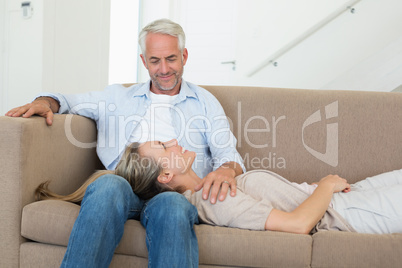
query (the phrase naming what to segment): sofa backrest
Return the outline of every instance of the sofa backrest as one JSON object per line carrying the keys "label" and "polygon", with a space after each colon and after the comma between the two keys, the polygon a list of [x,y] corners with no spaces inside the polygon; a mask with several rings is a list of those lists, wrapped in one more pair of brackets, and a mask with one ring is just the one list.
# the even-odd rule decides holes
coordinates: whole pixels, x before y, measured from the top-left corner
{"label": "sofa backrest", "polygon": [[272,170],[293,181],[301,182],[306,181],[311,182],[316,181],[328,174],[338,174],[353,182],[380,173],[402,168],[402,93],[347,91],[286,89],[224,86],[202,86],[214,94],[221,103],[232,125],[232,130],[238,141],[238,149],[244,159],[247,169],[267,169]]}

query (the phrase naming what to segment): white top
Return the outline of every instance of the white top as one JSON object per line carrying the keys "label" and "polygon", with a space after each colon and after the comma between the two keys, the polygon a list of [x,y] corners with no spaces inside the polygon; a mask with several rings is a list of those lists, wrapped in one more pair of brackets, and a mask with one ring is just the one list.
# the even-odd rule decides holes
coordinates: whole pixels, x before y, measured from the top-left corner
{"label": "white top", "polygon": [[[148,141],[156,141],[154,140],[165,142],[178,137],[173,126],[171,113],[169,109],[173,107],[173,103],[178,95],[171,96],[162,94],[157,94],[150,92],[150,97],[152,104],[148,107],[145,115],[139,124],[141,124],[136,128],[135,128],[130,138],[130,141],[136,141],[142,143]],[[154,121],[154,124],[149,123]]]}

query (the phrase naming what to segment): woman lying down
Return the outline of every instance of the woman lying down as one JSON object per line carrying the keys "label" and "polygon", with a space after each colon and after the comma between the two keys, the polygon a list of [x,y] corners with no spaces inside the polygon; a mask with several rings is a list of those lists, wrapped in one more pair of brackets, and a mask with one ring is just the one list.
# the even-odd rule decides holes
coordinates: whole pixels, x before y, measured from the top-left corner
{"label": "woman lying down", "polygon": [[73,202],[81,202],[88,185],[104,174],[113,173],[126,179],[130,184],[135,194],[144,200],[149,199],[161,192],[170,191],[176,191],[183,194],[191,203],[197,207],[200,221],[208,224],[254,230],[267,230],[307,234],[322,230],[333,230],[383,234],[384,233],[402,233],[402,170],[394,171],[371,177],[351,185],[344,179],[334,175],[326,176],[317,183],[310,185],[306,183],[300,184],[290,182],[284,178],[272,172],[264,170],[250,171],[236,177],[238,190],[235,197],[228,195],[224,201],[213,204],[202,198],[202,191],[195,192],[194,188],[202,181],[191,168],[196,153],[190,151],[186,151],[178,145],[176,139],[165,143],[154,141],[142,144],[134,143],[128,146],[115,171],[100,171],[91,176],[85,184],[74,193],[66,196],[61,196],[51,192],[48,188],[48,183],[41,184],[37,190],[38,199],[58,199]]}

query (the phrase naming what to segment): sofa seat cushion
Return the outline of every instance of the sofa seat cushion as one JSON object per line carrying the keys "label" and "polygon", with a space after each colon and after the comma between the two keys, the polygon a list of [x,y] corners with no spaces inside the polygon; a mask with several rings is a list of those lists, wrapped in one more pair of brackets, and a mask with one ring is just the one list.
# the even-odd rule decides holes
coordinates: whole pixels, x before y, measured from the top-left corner
{"label": "sofa seat cushion", "polygon": [[53,200],[48,200],[46,201],[41,201],[32,203],[23,208],[21,227],[21,235],[24,237],[34,241],[50,244],[65,246],[67,246],[69,237],[75,221],[79,213],[80,206],[72,203]]}
{"label": "sofa seat cushion", "polygon": [[312,248],[312,237],[309,235],[302,235],[278,232],[264,231],[255,231],[233,228],[220,227],[203,224],[195,226],[196,235],[198,240],[200,264],[204,264],[235,267],[310,267]]}
{"label": "sofa seat cushion", "polygon": [[401,267],[402,259],[402,234],[367,234],[344,232],[329,231],[327,232],[318,232],[313,235],[313,251],[311,267],[397,267]]}
{"label": "sofa seat cushion", "polygon": [[[311,262],[312,246],[312,237],[308,235],[300,235],[276,232],[262,231],[254,231],[213,226],[203,224],[195,226],[199,247],[200,264],[247,267],[309,267]],[[23,208],[21,232],[23,237],[38,242],[58,246],[67,246],[70,233],[80,210],[80,206],[68,202],[52,200],[33,202]],[[117,254],[129,255],[147,258],[148,254],[145,241],[145,230],[138,220],[128,220],[125,225],[124,234],[120,243],[116,250]]]}
{"label": "sofa seat cushion", "polygon": [[[46,200],[44,201],[34,202],[24,207],[22,216],[21,235],[26,238],[37,242],[62,246],[67,246],[70,234],[76,219],[79,213],[80,206],[69,202],[54,200]],[[118,253],[129,255],[133,255],[141,257],[148,257],[145,241],[145,230],[142,226],[139,221],[133,220],[126,221],[124,228],[124,234],[116,251]],[[135,240],[131,238],[135,236]]]}

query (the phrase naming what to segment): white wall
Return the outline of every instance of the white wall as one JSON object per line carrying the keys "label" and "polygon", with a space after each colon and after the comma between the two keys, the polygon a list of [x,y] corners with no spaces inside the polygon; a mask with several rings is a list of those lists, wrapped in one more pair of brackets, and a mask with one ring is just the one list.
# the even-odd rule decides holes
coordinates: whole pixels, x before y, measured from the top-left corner
{"label": "white wall", "polygon": [[185,1],[185,10],[182,21],[187,37],[187,46],[189,50],[189,57],[184,75],[184,78],[194,83],[201,84],[211,84],[226,85],[235,84],[235,79],[236,72],[233,64],[229,63],[236,60],[236,46],[238,1],[228,0],[215,1],[213,0],[206,0],[202,1]]}
{"label": "white wall", "polygon": [[33,10],[32,18],[26,19],[22,18],[21,1],[9,0],[3,0],[7,4],[4,16],[5,24],[4,43],[5,56],[2,60],[4,68],[3,78],[2,99],[3,104],[2,113],[13,107],[21,105],[31,101],[33,97],[42,91],[48,91],[66,93],[76,93],[91,90],[101,90],[108,84],[109,32],[110,0],[88,0],[84,1],[76,0],[65,1],[57,0],[30,0]]}
{"label": "white wall", "polygon": [[[402,2],[398,0],[362,0],[355,6],[356,13],[345,12],[321,30],[278,59],[278,67],[268,66],[253,76],[246,76],[253,68],[276,51],[349,0],[208,0],[200,1],[178,0],[161,0],[113,1],[113,5],[123,5],[123,10],[111,15],[129,26],[120,32],[112,31],[112,38],[110,46],[115,47],[117,39],[122,38],[125,48],[132,52],[117,56],[112,52],[109,59],[109,39],[110,21],[110,0],[31,0],[35,12],[30,20],[21,19],[21,0],[0,0],[0,110],[3,114],[9,108],[25,103],[42,90],[72,93],[101,89],[108,83],[142,82],[148,80],[148,74],[138,57],[137,44],[138,29],[153,20],[165,17],[181,23],[186,33],[189,56],[184,75],[185,79],[198,84],[252,85],[278,87],[369,90],[389,91],[401,84],[402,72],[401,62],[402,24]],[[135,15],[137,2],[140,6],[137,26]],[[230,64],[222,64],[222,62],[236,60],[236,69]],[[137,61],[138,78],[135,77],[135,66],[132,62]],[[109,67],[115,74],[109,79]]]}
{"label": "white wall", "polygon": [[120,0],[118,1],[111,1],[110,33],[109,73],[109,84],[120,83],[133,83],[137,81],[138,42],[139,14],[139,0]]}
{"label": "white wall", "polygon": [[[370,73],[390,72],[397,69],[399,65],[386,60],[390,58],[397,58],[399,52],[392,48],[392,44],[402,37],[402,18],[401,14],[402,2],[398,0],[361,0],[355,7],[356,13],[345,12],[336,19],[278,59],[278,68],[270,65],[251,77],[247,75],[256,62],[260,62],[291,40],[292,34],[285,38],[281,32],[291,32],[297,28],[301,34],[309,21],[303,16],[311,18],[310,22],[320,21],[311,12],[312,4],[306,7],[297,7],[298,16],[287,9],[275,9],[282,19],[263,21],[267,24],[259,23],[263,16],[259,15],[249,16],[247,26],[256,25],[275,25],[281,30],[275,30],[270,27],[269,35],[259,35],[255,37],[247,29],[243,29],[243,38],[250,38],[251,49],[250,54],[240,58],[245,61],[239,60],[239,69],[244,68],[244,72],[240,71],[238,83],[254,85],[266,85],[276,87],[309,88],[316,89],[344,89],[367,90],[389,91],[398,85],[397,81],[390,83],[389,77],[370,76],[372,78],[376,77],[377,81],[371,80],[369,87],[366,81],[368,72],[366,65],[369,59],[377,59],[371,65]],[[326,10],[320,10],[318,2],[324,2],[328,4],[332,1],[318,1],[313,11],[325,16]],[[402,84],[402,73],[400,69],[393,77],[399,77],[399,85]],[[282,7],[292,1],[281,1]],[[266,4],[264,8],[257,10],[268,10],[270,5]],[[257,59],[254,63],[246,58]],[[239,48],[244,52],[244,47]]]}
{"label": "white wall", "polygon": [[[351,67],[324,86],[323,88],[349,90],[347,89],[376,91],[392,91],[399,87],[399,92],[401,92],[402,86],[402,34],[400,37],[381,48],[376,50],[366,58]],[[396,27],[402,27],[401,25]]]}
{"label": "white wall", "polygon": [[77,93],[90,90],[100,90],[107,84],[108,80],[109,30],[110,4],[109,0],[90,0],[82,1],[78,0],[62,1],[46,0],[46,9],[44,27],[43,48],[45,52],[44,57],[44,82],[42,90],[47,91],[55,91],[63,93]]}
{"label": "white wall", "polygon": [[[184,78],[198,84],[214,84],[263,86],[289,88],[369,90],[390,91],[402,82],[402,69],[397,59],[401,58],[398,48],[402,25],[402,0],[361,0],[354,6],[355,14],[345,7],[356,1],[346,0],[229,0],[213,1],[159,0],[143,1],[147,3],[142,8],[142,25],[156,18],[167,17],[179,22],[183,27],[187,36],[187,47],[189,51],[189,59],[185,68]],[[254,75],[248,76],[253,70],[270,56],[325,19],[339,9],[345,10],[342,14],[278,59],[278,67],[268,65]],[[236,69],[232,70],[232,65],[223,65],[222,62],[236,60]],[[140,82],[148,78],[145,69],[141,69]],[[371,80],[366,77],[367,73],[379,75],[370,75]],[[371,66],[368,70],[367,63]]]}
{"label": "white wall", "polygon": [[32,17],[28,19],[22,18],[21,1],[12,1],[6,0],[6,6],[4,20],[5,20],[4,47],[5,54],[3,60],[4,71],[3,76],[3,109],[7,110],[12,107],[26,103],[33,97],[34,93],[41,91],[42,81],[42,77],[43,63],[42,59],[43,53],[42,47],[43,27],[43,5],[42,1],[32,1],[32,5],[34,9]]}
{"label": "white wall", "polygon": [[5,53],[4,47],[5,39],[4,41],[5,35],[5,8],[6,10],[5,4],[5,0],[0,0],[0,116],[2,115],[4,110],[5,110],[4,105],[5,96],[3,95],[4,91],[3,89],[4,85],[4,74],[5,68],[4,70],[4,65],[5,59],[4,61]]}

